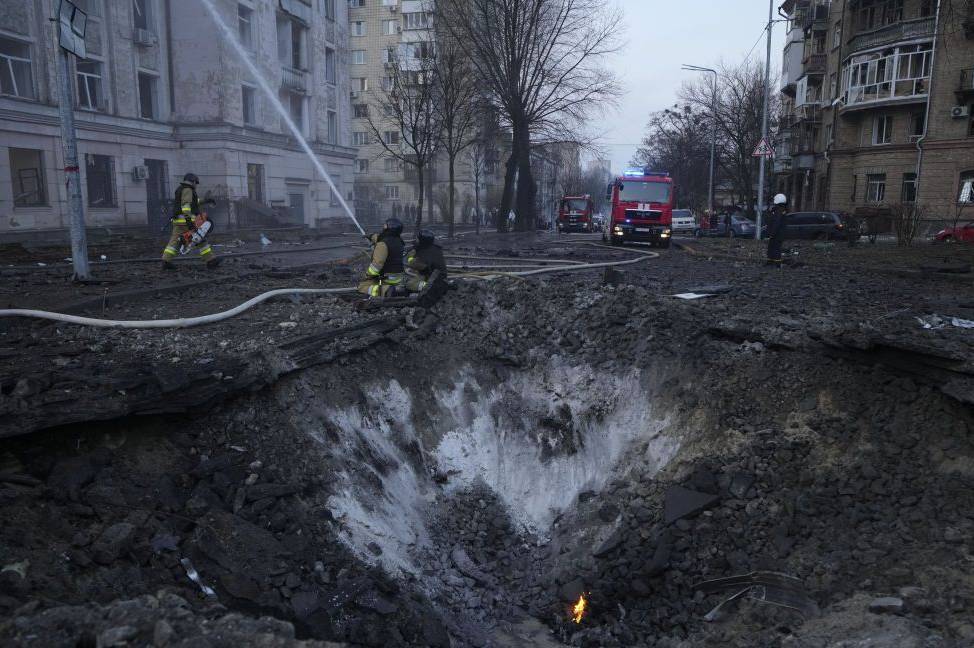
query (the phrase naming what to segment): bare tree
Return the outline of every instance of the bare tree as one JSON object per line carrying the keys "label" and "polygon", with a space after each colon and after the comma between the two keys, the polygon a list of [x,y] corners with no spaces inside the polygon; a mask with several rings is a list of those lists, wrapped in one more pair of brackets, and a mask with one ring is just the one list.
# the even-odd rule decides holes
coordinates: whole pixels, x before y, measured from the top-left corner
{"label": "bare tree", "polygon": [[912,245],[920,229],[920,225],[928,210],[925,205],[918,203],[909,203],[900,202],[889,205],[892,218],[893,229],[899,246],[908,247]]}
{"label": "bare tree", "polygon": [[514,192],[513,182],[517,176],[517,226],[524,231],[536,226],[535,183],[531,169],[532,133],[550,126],[569,127],[582,125],[593,111],[612,101],[618,92],[614,73],[600,66],[604,57],[617,49],[622,20],[619,11],[606,7],[605,0],[439,0],[440,19],[453,38],[464,44],[486,90],[503,113],[512,130],[512,152],[507,162],[501,212],[508,213]]}
{"label": "bare tree", "polygon": [[447,208],[448,237],[452,239],[455,233],[456,181],[456,162],[459,155],[474,143],[478,118],[479,89],[466,51],[448,34],[441,29],[438,38],[436,89],[436,101],[441,111],[441,143],[447,157],[448,167],[448,186],[449,198]]}
{"label": "bare tree", "polygon": [[[754,211],[754,186],[758,173],[759,158],[753,157],[753,152],[761,138],[763,101],[764,97],[764,73],[762,65],[745,63],[737,66],[720,66],[716,102],[713,96],[713,87],[709,81],[701,79],[685,84],[679,95],[681,104],[690,106],[698,113],[716,121],[718,136],[718,148],[721,173],[733,186],[734,192],[743,197],[750,212]],[[769,98],[769,115],[778,115],[778,93],[772,92]],[[771,87],[777,87],[776,81],[772,78]],[[776,127],[772,122],[771,129]]]}
{"label": "bare tree", "polygon": [[483,129],[476,132],[472,142],[466,154],[466,158],[474,185],[475,230],[479,235],[482,217],[481,212],[481,186],[487,172],[488,163],[494,150],[493,143],[488,137]]}
{"label": "bare tree", "polygon": [[677,201],[680,206],[691,207],[699,210],[707,205],[709,185],[709,161],[711,134],[709,126],[710,118],[688,104],[674,106],[652,114],[640,147],[632,161],[633,165],[646,166],[669,172],[674,180]]}
{"label": "bare tree", "polygon": [[429,41],[424,41],[427,45],[414,44],[415,57],[394,56],[389,67],[390,75],[387,79],[387,85],[374,92],[374,103],[379,110],[368,112],[367,122],[372,135],[388,154],[416,170],[417,206],[414,226],[417,231],[422,227],[423,208],[427,187],[427,169],[433,163],[440,141],[442,116],[436,100],[435,79],[435,54]]}

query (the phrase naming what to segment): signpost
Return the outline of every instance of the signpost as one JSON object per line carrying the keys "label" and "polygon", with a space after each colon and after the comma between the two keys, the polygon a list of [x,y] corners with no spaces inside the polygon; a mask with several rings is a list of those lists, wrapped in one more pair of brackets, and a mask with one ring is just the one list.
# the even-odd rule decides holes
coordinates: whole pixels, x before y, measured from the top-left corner
{"label": "signpost", "polygon": [[74,104],[69,61],[69,54],[82,58],[86,58],[85,37],[87,15],[69,0],[60,0],[56,19],[59,45],[57,70],[59,94],[59,105],[69,217],[74,278],[77,282],[90,279],[84,214],[80,181],[80,171],[74,117]]}
{"label": "signpost", "polygon": [[774,157],[774,149],[765,137],[758,144],[752,154],[753,157],[765,157],[769,158]]}

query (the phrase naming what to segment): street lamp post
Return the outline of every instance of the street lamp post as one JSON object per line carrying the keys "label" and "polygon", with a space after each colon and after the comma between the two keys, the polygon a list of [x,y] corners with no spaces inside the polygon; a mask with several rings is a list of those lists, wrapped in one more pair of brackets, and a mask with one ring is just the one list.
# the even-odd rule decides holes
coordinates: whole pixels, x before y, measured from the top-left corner
{"label": "street lamp post", "polygon": [[[774,22],[774,0],[770,0],[768,22],[766,26],[767,33],[765,73],[765,77],[763,97],[762,142],[768,142],[769,101],[770,97],[770,71],[772,47],[772,29]],[[757,241],[761,239],[763,213],[765,208],[765,190],[766,156],[760,157],[758,199],[758,205],[756,217],[756,228],[755,237]]]}
{"label": "street lamp post", "polygon": [[717,85],[718,73],[715,69],[694,65],[684,64],[681,69],[685,70],[711,73],[713,76],[712,99],[712,126],[709,169],[709,180],[708,203],[711,219],[715,210],[714,200],[715,164],[715,155],[717,131]]}

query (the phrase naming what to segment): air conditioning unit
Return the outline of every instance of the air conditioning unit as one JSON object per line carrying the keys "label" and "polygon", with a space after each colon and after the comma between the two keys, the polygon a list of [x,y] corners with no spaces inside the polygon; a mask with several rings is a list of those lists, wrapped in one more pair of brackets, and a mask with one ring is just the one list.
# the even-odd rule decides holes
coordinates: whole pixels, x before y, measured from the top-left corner
{"label": "air conditioning unit", "polygon": [[132,170],[132,176],[133,180],[144,180],[148,178],[148,167],[143,165],[135,165]]}
{"label": "air conditioning unit", "polygon": [[139,28],[134,29],[133,39],[134,43],[139,46],[151,46],[156,44],[157,40],[156,35],[150,31]]}
{"label": "air conditioning unit", "polygon": [[966,118],[970,116],[970,106],[955,106],[951,108],[951,118],[956,119]]}

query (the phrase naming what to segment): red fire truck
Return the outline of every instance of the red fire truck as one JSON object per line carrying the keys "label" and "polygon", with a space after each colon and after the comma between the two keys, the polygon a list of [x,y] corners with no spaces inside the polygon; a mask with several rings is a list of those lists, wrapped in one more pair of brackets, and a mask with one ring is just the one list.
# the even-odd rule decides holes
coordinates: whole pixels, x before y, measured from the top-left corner
{"label": "red fire truck", "polygon": [[594,232],[593,216],[595,207],[590,195],[580,196],[567,196],[563,198],[560,204],[556,226],[559,233],[575,231],[589,233]]}
{"label": "red fire truck", "polygon": [[652,246],[669,247],[670,242],[674,201],[673,182],[668,173],[646,169],[628,169],[607,187],[606,198],[612,212],[606,222],[603,239],[620,246],[627,241],[649,242]]}

